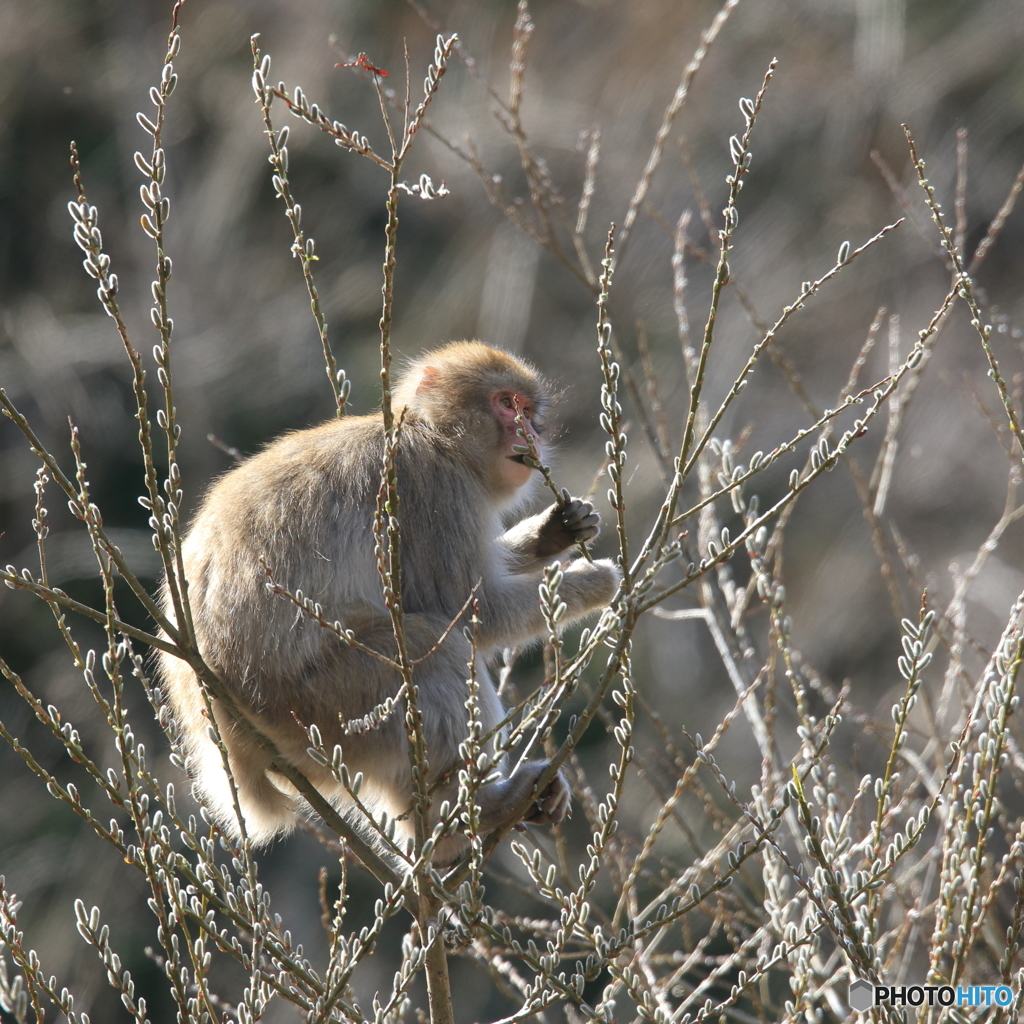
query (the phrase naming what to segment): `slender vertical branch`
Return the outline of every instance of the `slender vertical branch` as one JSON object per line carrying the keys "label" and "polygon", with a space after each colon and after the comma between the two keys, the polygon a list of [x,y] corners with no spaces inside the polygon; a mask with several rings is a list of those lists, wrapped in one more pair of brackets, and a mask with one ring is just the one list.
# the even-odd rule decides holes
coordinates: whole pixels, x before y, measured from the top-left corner
{"label": "slender vertical branch", "polygon": [[[528,429],[517,398],[515,401],[515,416],[518,427],[517,434],[523,441],[523,445],[516,445],[514,450],[521,451],[527,464],[541,473],[545,484],[555,498],[556,505],[561,509],[567,508],[572,496],[565,488],[559,489],[554,483],[550,468],[542,459],[533,435]],[[578,550],[586,560],[592,563],[593,559],[584,541],[580,540],[577,544]]]}
{"label": "slender vertical branch", "polygon": [[957,248],[952,232],[945,222],[933,187],[926,177],[924,161],[918,156],[914,140],[907,125],[903,125],[912,161],[934,222],[939,230],[942,246],[954,268],[959,294],[971,310],[971,324],[977,332],[990,367],[989,375],[995,382],[1008,424],[1024,456],[1024,431],[1010,397],[1009,391],[991,344],[992,325],[984,323],[984,317],[974,291],[973,281],[964,263],[962,254]]}
{"label": "slender vertical branch", "polygon": [[597,346],[603,380],[601,392],[602,411],[600,421],[610,439],[607,443],[608,462],[606,471],[613,484],[607,496],[616,516],[616,528],[619,544],[618,564],[623,574],[623,590],[629,592],[632,583],[625,515],[626,507],[623,476],[627,457],[622,408],[618,400],[618,386],[621,373],[619,363],[612,358],[611,342],[612,330],[608,307],[615,262],[615,224],[608,231],[599,282],[597,336]]}
{"label": "slender vertical branch", "polygon": [[294,240],[291,249],[292,255],[299,260],[322,348],[327,375],[333,393],[336,417],[341,418],[345,415],[351,384],[343,369],[339,369],[328,338],[328,326],[321,307],[319,293],[314,280],[312,265],[316,259],[314,239],[306,234],[301,225],[303,208],[294,200],[288,176],[289,158],[287,145],[289,134],[288,126],[276,131],[272,122],[271,107],[276,94],[267,84],[271,63],[270,55],[262,56],[258,47],[259,36],[255,33],[250,41],[254,65],[252,84],[262,111],[266,134],[271,152],[269,159],[274,171],[273,182],[276,196],[284,200],[287,217],[292,228]]}

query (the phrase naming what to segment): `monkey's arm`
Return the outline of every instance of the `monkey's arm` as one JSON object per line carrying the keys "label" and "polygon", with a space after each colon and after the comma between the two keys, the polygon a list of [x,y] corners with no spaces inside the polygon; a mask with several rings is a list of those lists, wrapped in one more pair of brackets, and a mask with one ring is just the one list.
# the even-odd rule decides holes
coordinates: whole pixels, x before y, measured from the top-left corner
{"label": "monkey's arm", "polygon": [[596,538],[600,531],[600,517],[591,503],[574,497],[564,509],[555,504],[538,514],[524,519],[501,535],[497,540],[514,556],[513,571],[522,572],[546,564],[555,556],[581,541],[585,543]]}
{"label": "monkey's arm", "polygon": [[[517,573],[487,579],[479,593],[479,639],[483,648],[507,647],[527,643],[543,634],[546,628],[539,601],[538,586],[541,578],[539,573]],[[565,566],[558,594],[566,606],[566,613],[559,625],[564,625],[610,603],[614,596],[621,577],[618,567],[607,558],[589,562],[581,558]]]}

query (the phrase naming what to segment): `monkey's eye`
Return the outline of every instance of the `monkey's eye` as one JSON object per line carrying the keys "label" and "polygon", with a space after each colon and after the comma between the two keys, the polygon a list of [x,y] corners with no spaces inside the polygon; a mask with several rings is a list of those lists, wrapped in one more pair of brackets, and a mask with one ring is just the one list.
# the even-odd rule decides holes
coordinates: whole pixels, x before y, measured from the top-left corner
{"label": "monkey's eye", "polygon": [[529,420],[533,417],[533,409],[531,404],[525,399],[515,394],[506,394],[497,395],[497,400],[501,406],[518,414]]}

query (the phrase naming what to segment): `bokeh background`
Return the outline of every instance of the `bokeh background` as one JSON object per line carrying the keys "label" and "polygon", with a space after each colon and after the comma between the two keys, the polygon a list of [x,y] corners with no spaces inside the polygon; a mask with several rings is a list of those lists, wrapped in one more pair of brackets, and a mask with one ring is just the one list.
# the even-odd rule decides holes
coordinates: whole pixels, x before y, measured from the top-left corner
{"label": "bokeh background", "polygon": [[[844,239],[857,246],[904,211],[878,166],[885,163],[912,207],[907,222],[845,272],[782,331],[777,342],[817,406],[832,405],[880,307],[886,311],[863,381],[886,374],[895,315],[903,353],[946,293],[950,278],[910,168],[901,123],[910,124],[946,212],[953,217],[958,129],[966,129],[967,249],[980,241],[1024,161],[1024,2],[1011,0],[740,0],[692,84],[616,276],[612,313],[627,366],[642,380],[636,324],[645,332],[670,433],[678,443],[686,398],[672,288],[672,232],[682,212],[691,210],[688,311],[695,332],[705,320],[712,274],[696,250],[711,251],[700,202],[719,220],[730,168],[728,138],[743,127],[737,99],[755,94],[772,57],[780,61],[754,134],[752,171],[742,195],[732,274],[758,318],[771,323],[806,281],[826,271]],[[395,0],[188,0],[166,132],[176,383],[188,504],[232,461],[207,435],[243,452],[332,414],[320,347],[281,202],[273,197],[263,124],[250,87],[252,33],[274,60],[270,80],[300,86],[333,116],[387,148],[374,90],[364,75],[334,66],[363,50],[401,92],[406,42],[417,95],[436,32],[412,6]],[[68,417],[81,428],[93,493],[116,540],[154,586],[157,566],[140,506],[141,466],[127,360],[71,239],[69,140],[78,140],[87,191],[121,282],[121,306],[140,350],[157,341],[148,316],[153,247],[141,230],[135,150],[150,144],[135,119],[159,73],[171,14],[166,0],[4,0],[0,7],[0,382],[46,443],[67,456]],[[423,132],[406,167],[410,183],[425,171],[451,191],[436,202],[402,199],[394,346],[408,356],[442,340],[474,336],[524,353],[563,387],[556,479],[585,493],[602,459],[593,297],[569,271],[492,207],[475,172],[438,139]],[[592,130],[601,128],[601,150],[586,237],[590,261],[598,262],[609,221],[621,221],[672,92],[719,5],[701,0],[536,0],[527,65],[523,123],[574,221]],[[905,550],[892,587],[913,610],[925,585],[938,607],[1004,508],[1009,464],[992,424],[1000,412],[976,335],[957,309],[903,421],[886,509],[891,550]],[[86,827],[47,797],[16,755],[0,749],[0,872],[25,902],[22,920],[42,955],[99,1021],[124,1014],[73,925],[72,898],[101,905],[140,984],[156,984],[158,969],[141,951],[154,940],[140,880],[122,869]],[[784,570],[797,642],[809,666],[836,685],[850,678],[856,701],[872,711],[892,700],[899,629],[850,475],[842,468],[800,502],[787,531]],[[336,357],[351,379],[354,412],[376,407],[385,174],[276,108],[278,124],[291,123],[291,182],[319,256],[315,271]],[[733,700],[722,664],[702,624],[651,621],[637,653],[647,695],[671,723],[709,734]],[[46,699],[63,708],[106,764],[115,752],[44,606],[26,594],[0,590],[0,653]],[[526,196],[518,155],[479,79],[454,60],[429,117],[439,136],[475,148],[484,167],[515,194]],[[1024,209],[1012,213],[977,277],[1008,378],[1022,370]],[[514,2],[426,0],[429,17],[459,36],[492,87],[507,95]],[[767,451],[810,420],[787,379],[766,359],[720,433]],[[19,432],[0,420],[0,560],[33,565],[34,460]],[[1020,526],[1009,529],[969,593],[967,659],[983,657],[1024,580]],[[315,867],[331,855],[300,834],[265,855],[266,880],[302,942],[319,943]],[[70,593],[99,601],[88,542],[52,494],[51,576]],[[732,288],[726,294],[707,388],[716,405],[760,334]],[[626,409],[632,426],[631,517],[637,537],[646,532],[660,483],[635,410]],[[70,767],[6,683],[0,685],[0,717],[59,775]],[[494,1013],[489,983],[468,975],[461,988],[467,1020]],[[765,478],[761,504],[780,494],[796,457]],[[855,456],[870,474],[881,431]],[[740,767],[751,752],[741,733],[730,754]],[[152,726],[145,740],[162,761],[164,740]]]}

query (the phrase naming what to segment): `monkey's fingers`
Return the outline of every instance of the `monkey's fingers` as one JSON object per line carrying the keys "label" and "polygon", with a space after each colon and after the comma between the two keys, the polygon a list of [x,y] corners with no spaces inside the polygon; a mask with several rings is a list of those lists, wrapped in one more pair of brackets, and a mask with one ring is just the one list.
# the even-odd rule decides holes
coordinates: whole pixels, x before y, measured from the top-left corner
{"label": "monkey's fingers", "polygon": [[596,538],[600,532],[600,524],[588,518],[580,524],[569,528],[570,530],[573,542],[588,542]]}
{"label": "monkey's fingers", "polygon": [[594,509],[592,503],[579,499],[574,499],[561,510],[561,517],[564,527],[572,534],[574,542],[580,541],[587,542],[597,537],[600,531],[601,516]]}
{"label": "monkey's fingers", "polygon": [[588,542],[596,538],[600,532],[600,528],[599,523],[588,520],[579,526],[572,528],[574,541],[579,542]]}
{"label": "monkey's fingers", "polygon": [[593,504],[583,499],[574,498],[561,508],[560,513],[563,523],[568,526],[580,521],[593,515],[600,518],[594,510]]}

